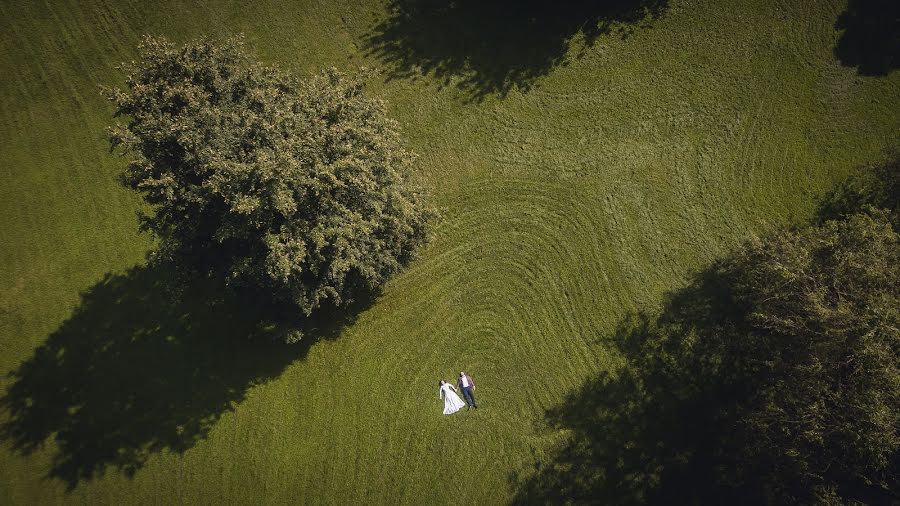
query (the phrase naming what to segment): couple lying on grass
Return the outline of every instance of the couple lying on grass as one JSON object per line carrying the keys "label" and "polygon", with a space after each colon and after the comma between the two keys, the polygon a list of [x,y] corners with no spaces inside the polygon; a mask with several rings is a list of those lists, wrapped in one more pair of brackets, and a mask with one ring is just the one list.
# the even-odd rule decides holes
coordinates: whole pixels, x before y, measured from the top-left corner
{"label": "couple lying on grass", "polygon": [[439,398],[443,398],[444,402],[444,406],[443,415],[449,415],[455,413],[468,403],[467,410],[473,407],[477,409],[478,407],[475,401],[474,392],[475,384],[471,377],[460,371],[457,386],[462,392],[467,402],[463,402],[457,394],[457,388],[443,380],[439,380]]}

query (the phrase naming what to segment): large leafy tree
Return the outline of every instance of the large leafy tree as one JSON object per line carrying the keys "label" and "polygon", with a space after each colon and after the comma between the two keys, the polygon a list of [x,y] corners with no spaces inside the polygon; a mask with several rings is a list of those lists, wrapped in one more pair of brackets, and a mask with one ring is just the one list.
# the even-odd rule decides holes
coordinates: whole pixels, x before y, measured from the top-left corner
{"label": "large leafy tree", "polygon": [[116,107],[116,116],[128,119],[112,129],[111,143],[130,158],[123,175],[124,184],[142,194],[152,211],[141,215],[141,227],[159,238],[156,255],[205,272],[223,274],[230,283],[264,289],[275,297],[292,301],[307,315],[326,300],[338,306],[348,304],[359,291],[373,291],[406,263],[425,240],[429,212],[408,178],[415,157],[401,145],[397,124],[387,117],[383,103],[364,94],[360,76],[349,77],[331,68],[305,80],[252,60],[239,37],[219,44],[204,39],[179,47],[164,39],[147,37],[141,42],[139,60],[125,64],[126,88],[106,90]]}
{"label": "large leafy tree", "polygon": [[739,355],[730,360],[746,367],[754,393],[744,407],[740,430],[744,443],[741,471],[762,477],[773,502],[811,500],[838,504],[851,499],[881,497],[892,487],[900,440],[900,237],[892,227],[889,213],[872,210],[749,245],[737,259],[741,268],[735,288],[750,309],[748,319],[751,328]]}

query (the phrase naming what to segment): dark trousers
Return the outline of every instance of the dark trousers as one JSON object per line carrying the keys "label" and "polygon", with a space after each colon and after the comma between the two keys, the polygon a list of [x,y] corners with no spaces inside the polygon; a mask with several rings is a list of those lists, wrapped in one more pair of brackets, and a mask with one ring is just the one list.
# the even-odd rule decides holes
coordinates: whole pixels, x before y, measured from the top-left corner
{"label": "dark trousers", "polygon": [[477,408],[477,405],[475,401],[474,393],[472,387],[463,387],[462,390],[463,395],[467,403],[471,406]]}

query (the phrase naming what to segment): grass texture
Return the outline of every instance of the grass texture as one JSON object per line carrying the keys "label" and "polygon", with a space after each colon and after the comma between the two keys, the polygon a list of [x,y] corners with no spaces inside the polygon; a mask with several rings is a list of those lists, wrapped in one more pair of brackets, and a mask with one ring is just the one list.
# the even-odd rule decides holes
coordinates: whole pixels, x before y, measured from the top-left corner
{"label": "grass texture", "polygon": [[[856,167],[881,160],[900,138],[900,73],[894,72],[894,35],[878,39],[872,2],[755,0],[688,0],[613,2],[611,7],[546,8],[551,2],[456,2],[453,7],[434,7],[426,1],[164,1],[51,0],[0,3],[0,329],[0,391],[26,408],[0,414],[5,431],[0,450],[0,501],[9,504],[223,504],[288,503],[497,504],[513,500],[524,482],[546,465],[568,434],[546,421],[562,400],[598,374],[614,372],[623,358],[607,342],[629,313],[659,307],[665,295],[749,236],[810,219],[821,196]],[[309,339],[295,348],[263,344],[268,328],[255,317],[257,309],[209,296],[217,288],[194,282],[176,298],[163,272],[143,266],[151,241],[137,232],[138,198],[115,181],[123,161],[110,154],[104,136],[113,111],[97,88],[122,82],[115,64],[133,58],[139,36],[148,33],[182,40],[244,33],[261,60],[304,74],[326,66],[378,68],[368,91],[386,100],[421,162],[416,174],[443,215],[427,248],[379,297],[344,321],[325,316],[310,323]],[[436,382],[464,369],[476,379],[480,410],[442,417]]]}

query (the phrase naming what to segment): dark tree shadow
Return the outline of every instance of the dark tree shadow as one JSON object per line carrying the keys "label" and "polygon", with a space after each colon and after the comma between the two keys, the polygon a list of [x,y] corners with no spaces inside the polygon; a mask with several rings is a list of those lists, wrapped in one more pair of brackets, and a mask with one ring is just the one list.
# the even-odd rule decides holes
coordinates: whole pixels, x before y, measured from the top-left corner
{"label": "dark tree shadow", "polygon": [[[324,310],[305,321],[287,316],[298,312],[289,307],[276,307],[251,294],[236,294],[223,288],[222,284],[208,279],[187,279],[164,266],[136,267],[121,275],[110,275],[84,292],[77,310],[10,376],[12,382],[0,404],[5,413],[1,434],[20,454],[31,454],[52,438],[57,448],[47,477],[63,480],[71,490],[80,482],[100,476],[110,467],[131,476],[142,467],[151,454],[165,450],[182,453],[203,440],[220,417],[243,400],[251,387],[276,378],[291,362],[303,357],[315,339],[333,339],[368,302],[348,311]],[[304,331],[304,340],[291,346],[283,343],[285,333],[297,330]]]}
{"label": "dark tree shadow", "polygon": [[[772,350],[772,363],[779,363],[776,354],[795,354],[783,338],[752,326],[745,285],[752,257],[731,254],[695,276],[687,286],[668,295],[659,314],[638,313],[622,319],[614,334],[603,340],[624,358],[625,365],[616,371],[599,373],[545,415],[548,431],[567,431],[563,441],[524,476],[511,475],[515,504],[765,504],[773,502],[772,488],[775,483],[803,499],[809,488],[788,475],[773,478],[774,456],[756,452],[747,432],[738,429],[753,405],[768,402],[759,389],[773,378],[769,360],[759,350]],[[876,207],[900,211],[900,174],[896,158],[887,163],[862,170],[837,187],[823,202],[815,221],[819,223]],[[842,497],[868,504],[900,504],[900,495],[864,478],[835,469],[826,479],[839,484]],[[892,468],[900,467],[900,454],[894,454]]]}
{"label": "dark tree shadow", "polygon": [[857,67],[859,75],[872,76],[884,76],[898,67],[900,55],[900,2],[892,0],[849,0],[847,10],[839,16],[834,28],[844,31],[835,49],[835,55],[844,66]]}
{"label": "dark tree shadow", "polygon": [[514,88],[527,90],[537,78],[546,74],[558,65],[564,64],[571,41],[579,34],[583,35],[585,47],[590,47],[602,34],[613,33],[626,37],[637,27],[645,27],[664,12],[669,0],[575,0],[561,3],[548,0],[391,0],[389,18],[375,27],[365,40],[366,50],[388,66],[388,79],[432,76],[448,84],[455,79],[459,88],[470,92],[473,100],[477,101],[490,94],[504,95]]}
{"label": "dark tree shadow", "polygon": [[751,486],[721,486],[721,467],[730,457],[722,453],[720,441],[728,436],[737,413],[731,408],[748,395],[742,381],[743,369],[729,360],[741,345],[740,337],[747,327],[745,309],[733,299],[730,284],[732,266],[722,263],[697,276],[690,286],[672,295],[659,318],[641,312],[622,320],[610,342],[624,355],[627,365],[615,373],[603,373],[583,385],[556,408],[549,411],[546,417],[550,429],[567,429],[572,435],[527,477],[512,476],[516,504],[711,504],[758,503],[760,498],[754,497]]}

